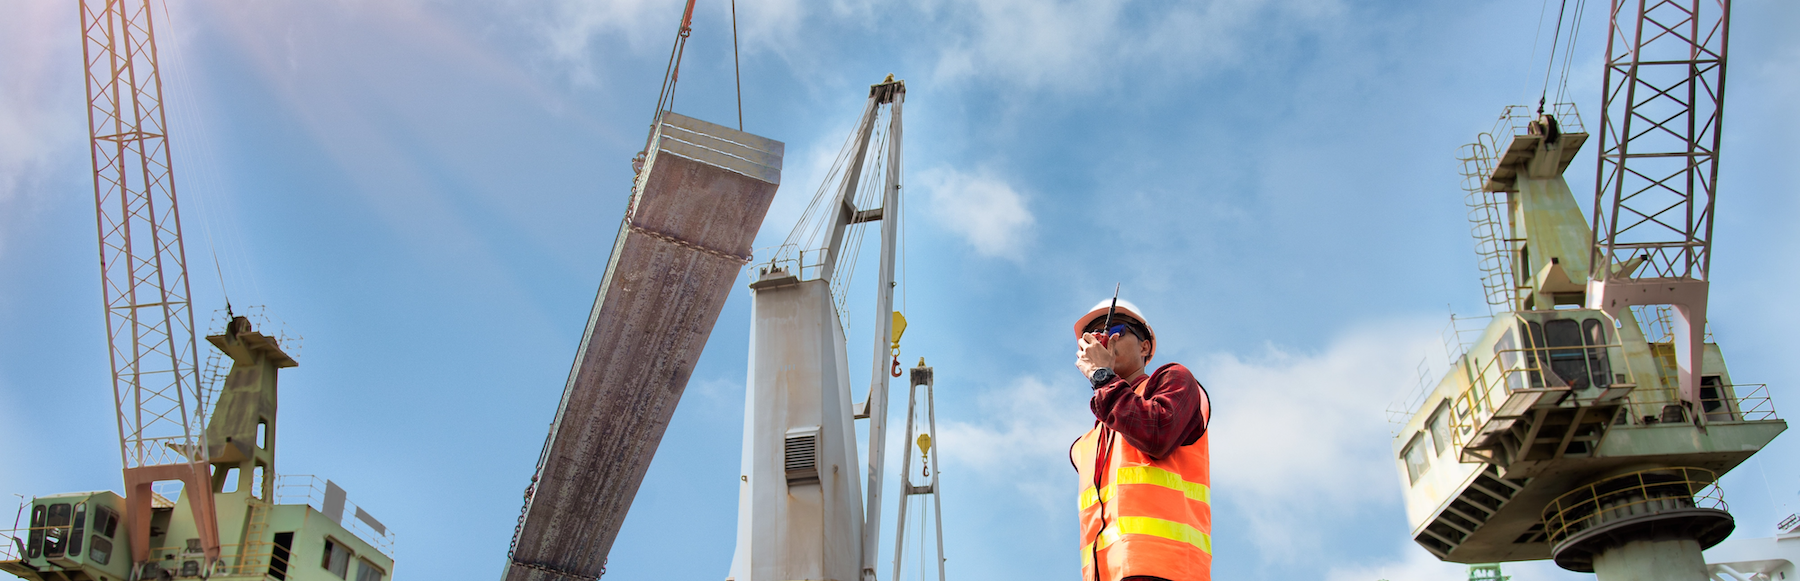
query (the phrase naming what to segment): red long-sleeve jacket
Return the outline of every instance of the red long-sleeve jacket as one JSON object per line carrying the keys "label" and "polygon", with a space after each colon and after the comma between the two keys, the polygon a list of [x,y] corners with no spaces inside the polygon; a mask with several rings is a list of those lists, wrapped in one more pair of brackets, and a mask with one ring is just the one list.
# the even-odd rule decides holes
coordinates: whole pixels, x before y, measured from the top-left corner
{"label": "red long-sleeve jacket", "polygon": [[1118,378],[1095,389],[1089,406],[1097,419],[1115,431],[1136,449],[1155,458],[1163,458],[1180,446],[1193,444],[1205,433],[1210,419],[1210,400],[1204,389],[1185,366],[1170,362],[1133,382]]}

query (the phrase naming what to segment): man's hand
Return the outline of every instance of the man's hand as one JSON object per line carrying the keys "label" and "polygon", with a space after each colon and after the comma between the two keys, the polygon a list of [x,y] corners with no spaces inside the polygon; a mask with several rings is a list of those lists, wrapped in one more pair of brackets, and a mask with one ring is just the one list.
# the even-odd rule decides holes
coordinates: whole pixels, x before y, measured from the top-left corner
{"label": "man's hand", "polygon": [[[1110,348],[1101,344],[1101,337],[1099,333],[1086,333],[1078,338],[1078,349],[1075,364],[1084,377],[1090,377],[1094,371],[1100,368],[1113,368],[1115,358]],[[1117,333],[1107,338],[1107,345],[1115,344],[1119,337]]]}

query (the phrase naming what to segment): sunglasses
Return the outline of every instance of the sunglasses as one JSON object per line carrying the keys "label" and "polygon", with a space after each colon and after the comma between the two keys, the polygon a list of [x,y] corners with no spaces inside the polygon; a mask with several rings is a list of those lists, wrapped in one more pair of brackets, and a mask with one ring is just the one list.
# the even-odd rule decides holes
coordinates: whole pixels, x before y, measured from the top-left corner
{"label": "sunglasses", "polygon": [[[1139,325],[1127,320],[1126,322],[1116,322],[1109,328],[1105,329],[1103,336],[1122,335],[1130,333],[1141,341],[1146,339],[1147,332],[1139,328]],[[1087,332],[1092,333],[1100,333],[1105,322],[1102,320],[1089,328]]]}

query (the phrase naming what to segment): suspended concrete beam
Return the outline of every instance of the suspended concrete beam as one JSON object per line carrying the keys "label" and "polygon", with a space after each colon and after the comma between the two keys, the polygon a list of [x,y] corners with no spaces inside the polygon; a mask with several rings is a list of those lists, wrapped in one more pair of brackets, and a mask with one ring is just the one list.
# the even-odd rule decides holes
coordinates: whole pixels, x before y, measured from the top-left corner
{"label": "suspended concrete beam", "polygon": [[506,581],[592,580],[601,576],[607,556],[739,271],[750,259],[750,248],[779,184],[783,143],[665,111],[655,130],[571,372],[526,501],[503,577]]}

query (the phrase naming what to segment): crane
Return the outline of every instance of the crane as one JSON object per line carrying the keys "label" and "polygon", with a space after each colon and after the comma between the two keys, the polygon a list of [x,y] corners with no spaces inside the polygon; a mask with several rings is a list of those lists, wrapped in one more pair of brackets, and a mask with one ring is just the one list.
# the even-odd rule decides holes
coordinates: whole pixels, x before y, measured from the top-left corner
{"label": "crane", "polygon": [[[196,340],[168,135],[150,1],[84,0],[80,2],[84,65],[105,316],[127,503],[124,525],[136,539],[150,537],[151,487],[157,481],[179,480],[186,490],[203,491],[211,488],[206,443],[200,436]],[[193,493],[190,507],[207,564],[221,556],[216,510],[210,495]],[[150,557],[147,543],[132,544],[132,562],[143,563]]]}
{"label": "crane", "polygon": [[1563,174],[1589,136],[1573,104],[1561,103],[1534,115],[1510,106],[1494,128],[1463,150],[1465,186],[1492,322],[1459,355],[1399,430],[1393,445],[1415,542],[1439,558],[1463,564],[1550,558],[1567,570],[1595,573],[1601,581],[1707,578],[1702,550],[1722,541],[1736,527],[1717,485],[1720,476],[1746,460],[1787,428],[1768,402],[1766,387],[1732,381],[1721,350],[1704,333],[1729,13],[1727,0],[1612,0],[1603,86],[1596,187],[1592,213],[1584,216]]}
{"label": "crane", "polygon": [[[0,546],[0,570],[34,581],[138,580],[183,578],[323,580],[329,578],[381,581],[393,571],[392,535],[360,506],[345,520],[350,504],[341,487],[310,475],[275,475],[278,371],[297,366],[281,336],[257,329],[250,317],[229,315],[223,331],[205,338],[230,365],[211,382],[202,380],[163,98],[154,16],[149,0],[83,0],[79,3],[105,315],[125,496],[106,490],[38,495],[30,502],[30,527]],[[152,485],[172,481],[182,484],[177,501],[158,495]],[[319,559],[319,568],[289,567],[296,553]],[[208,407],[208,389],[217,391],[217,405]],[[278,487],[290,503],[275,498]]]}
{"label": "crane", "polygon": [[[815,197],[776,255],[758,267],[752,289],[750,368],[747,387],[737,544],[728,581],[799,579],[877,579],[884,495],[891,475],[886,472],[888,381],[901,375],[896,351],[906,320],[894,307],[895,271],[902,203],[904,81],[889,77],[870,87],[863,112]],[[873,356],[866,400],[851,402],[851,364],[846,348],[845,304],[868,223],[880,221],[879,267],[874,292]],[[930,415],[933,370],[921,363],[912,370],[906,437],[910,440],[918,430],[918,387],[926,384],[925,414]],[[923,486],[908,485],[910,455],[900,476],[896,530],[903,531],[909,496],[937,493],[937,480]],[[860,464],[854,420],[869,420],[865,481],[856,479],[853,468]],[[925,467],[936,466],[928,451],[935,427],[926,425],[920,445]],[[940,524],[938,573],[942,577]],[[899,572],[897,535],[895,573]]]}

